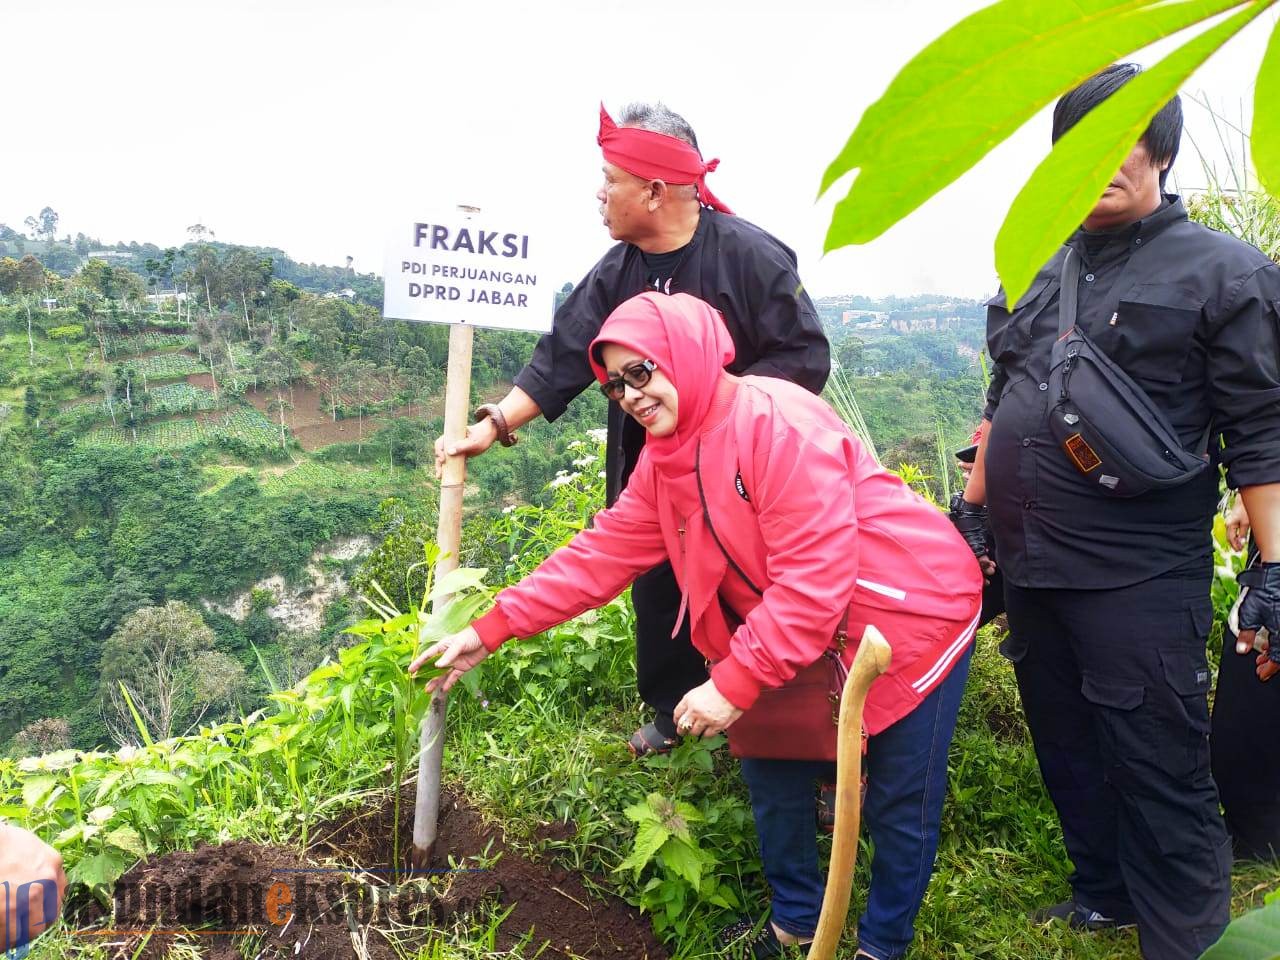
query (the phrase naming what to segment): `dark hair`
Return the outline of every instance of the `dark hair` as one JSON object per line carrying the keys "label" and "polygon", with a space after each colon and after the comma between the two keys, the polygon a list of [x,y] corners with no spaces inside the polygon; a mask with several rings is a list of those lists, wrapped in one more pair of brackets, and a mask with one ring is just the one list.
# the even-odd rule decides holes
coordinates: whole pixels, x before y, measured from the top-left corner
{"label": "dark hair", "polygon": [[[1120,63],[1111,65],[1093,76],[1060,98],[1055,106],[1053,116],[1052,139],[1054,144],[1089,112],[1142,72],[1142,66],[1132,63]],[[1160,176],[1160,184],[1162,189],[1178,152],[1183,126],[1183,117],[1180,99],[1176,94],[1152,119],[1139,141],[1144,145],[1154,165],[1165,167]]]}

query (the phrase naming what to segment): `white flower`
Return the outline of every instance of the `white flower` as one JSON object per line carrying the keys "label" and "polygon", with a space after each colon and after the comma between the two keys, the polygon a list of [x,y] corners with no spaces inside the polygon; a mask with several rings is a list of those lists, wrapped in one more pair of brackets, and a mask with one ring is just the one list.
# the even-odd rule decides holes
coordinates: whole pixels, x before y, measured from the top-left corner
{"label": "white flower", "polygon": [[579,449],[585,445],[583,441],[579,439],[580,440],[574,440],[568,444],[568,449],[573,450]]}
{"label": "white flower", "polygon": [[607,435],[607,428],[595,428],[587,431],[587,436],[595,442],[599,444],[605,442]]}
{"label": "white flower", "polygon": [[548,485],[548,489],[554,489],[571,483],[580,477],[580,474],[576,472],[571,474],[566,475],[564,471],[560,471],[557,475]]}
{"label": "white flower", "polygon": [[511,504],[503,507],[502,512],[504,514],[509,514],[517,508],[517,505]]}
{"label": "white flower", "polygon": [[116,759],[122,763],[129,764],[135,759],[140,752],[138,748],[132,744],[126,744],[119,749],[116,753]]}
{"label": "white flower", "polygon": [[603,479],[606,477],[606,473],[603,469],[597,473],[598,478]]}
{"label": "white flower", "polygon": [[571,462],[574,467],[585,467],[598,461],[598,457],[592,454],[588,454]]}

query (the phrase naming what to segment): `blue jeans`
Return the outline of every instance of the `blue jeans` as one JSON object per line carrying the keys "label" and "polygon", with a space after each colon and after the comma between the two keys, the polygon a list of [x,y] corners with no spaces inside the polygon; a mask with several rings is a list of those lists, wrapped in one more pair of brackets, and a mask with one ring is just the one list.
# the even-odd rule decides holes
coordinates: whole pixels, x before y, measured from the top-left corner
{"label": "blue jeans", "polygon": [[[866,908],[859,921],[859,946],[879,960],[895,960],[904,954],[914,935],[913,925],[931,876],[939,838],[939,824],[947,783],[947,758],[972,654],[972,645],[955,665],[945,680],[908,715],[869,740],[865,764],[868,784],[862,814],[874,847]],[[742,773],[749,787],[765,875],[772,889],[772,921],[783,931],[803,938],[812,937],[817,927],[826,878],[819,868],[815,818],[815,780],[833,781],[835,763],[743,758]]]}

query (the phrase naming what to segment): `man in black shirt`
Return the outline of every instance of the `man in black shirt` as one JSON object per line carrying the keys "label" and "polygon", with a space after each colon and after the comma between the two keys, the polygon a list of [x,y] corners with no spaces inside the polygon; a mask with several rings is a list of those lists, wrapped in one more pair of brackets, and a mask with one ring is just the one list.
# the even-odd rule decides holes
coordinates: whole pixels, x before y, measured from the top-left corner
{"label": "man in black shirt", "polygon": [[[1161,960],[1197,957],[1219,937],[1228,920],[1231,852],[1209,768],[1206,639],[1212,622],[1210,529],[1217,499],[1217,471],[1205,470],[1181,486],[1127,498],[1109,497],[1076,466],[1048,429],[1050,351],[1059,334],[1059,285],[1065,248],[1044,269],[1011,313],[1000,293],[988,306],[988,348],[995,363],[985,416],[988,421],[970,482],[953,518],[989,570],[979,524],[987,504],[1004,578],[1010,634],[1003,651],[1013,662],[1042,774],[1059,814],[1073,870],[1073,900],[1041,912],[1089,929],[1137,923],[1144,957]],[[1080,230],[1067,243],[1081,259],[1076,322],[1080,328],[1148,394],[1190,451],[1202,455],[1220,435],[1229,482],[1266,513],[1263,558],[1280,561],[1280,269],[1254,247],[1189,221],[1182,202],[1162,189],[1181,137],[1181,106],[1176,97],[1159,112]],[[1117,64],[1060,99],[1054,114],[1054,140],[1139,71]],[[1273,620],[1277,589],[1258,594]]]}
{"label": "man in black shirt", "polygon": [[[499,403],[481,408],[485,414],[449,452],[475,456],[540,414],[553,422],[593,380],[586,350],[608,315],[622,302],[646,290],[695,294],[722,312],[737,351],[730,373],[780,377],[819,393],[829,373],[829,347],[815,309],[797,274],[795,253],[765,231],[731,213],[706,187],[705,176],[718,162],[702,163],[692,128],[663,105],[634,104],[624,108],[617,127],[602,109],[600,141],[605,153],[604,184],[597,194],[604,222],[616,244],[582,279],[555,315],[552,331],[540,340],[528,365],[515,377],[515,386]],[[687,618],[673,637],[681,593],[666,563],[635,581],[632,590],[637,636],[637,683],[642,698],[655,709],[655,720],[637,731],[630,744],[637,754],[670,748],[677,735],[671,712],[686,692],[707,680],[704,660],[690,644]],[[644,445],[645,430],[612,402],[609,407],[606,464],[607,501],[612,503],[624,487]],[[444,460],[443,442],[436,441],[437,464]]]}

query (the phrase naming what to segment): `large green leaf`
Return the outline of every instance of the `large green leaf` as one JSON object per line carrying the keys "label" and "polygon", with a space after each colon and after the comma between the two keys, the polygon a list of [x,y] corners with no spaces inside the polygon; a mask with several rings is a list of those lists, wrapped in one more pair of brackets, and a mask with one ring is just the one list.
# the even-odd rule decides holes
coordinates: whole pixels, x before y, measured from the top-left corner
{"label": "large green leaf", "polygon": [[1223,44],[1268,7],[1274,0],[1257,0],[1230,17],[1193,38],[1111,95],[1059,140],[1047,158],[1035,170],[1014,201],[996,239],[996,267],[1011,305],[1027,291],[1033,278],[1093,207],[1145,130],[1153,115],[1176,94],[1183,81]]}
{"label": "large green leaf", "polygon": [[1276,197],[1280,197],[1280,109],[1276,109],[1280,101],[1280,25],[1277,25],[1271,36],[1256,82],[1254,100],[1254,112],[1251,143],[1253,161],[1260,180],[1265,189]]}
{"label": "large green leaf", "polygon": [[1202,955],[1201,960],[1280,960],[1280,903],[1274,903],[1268,906],[1248,912],[1232,922],[1220,940]]}
{"label": "large green leaf", "polygon": [[845,198],[835,207],[823,249],[872,240],[960,176],[1050,101],[1116,60],[1163,37],[1240,4],[1241,0],[1080,0],[1050,3],[1043,0],[1002,0],[961,21],[910,61],[896,76],[882,97],[865,112],[849,140],[823,176],[821,193],[854,168],[860,171]]}

